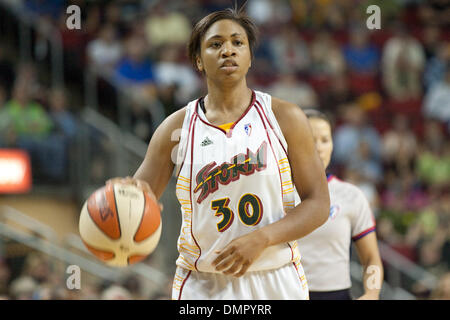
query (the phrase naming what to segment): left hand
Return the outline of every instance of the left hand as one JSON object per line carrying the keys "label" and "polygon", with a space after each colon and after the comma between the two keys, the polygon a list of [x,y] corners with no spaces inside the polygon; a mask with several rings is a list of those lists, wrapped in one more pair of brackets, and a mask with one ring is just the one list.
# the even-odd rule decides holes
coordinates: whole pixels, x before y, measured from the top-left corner
{"label": "left hand", "polygon": [[215,251],[218,255],[212,263],[216,270],[222,272],[227,275],[232,275],[236,277],[242,276],[260,255],[266,246],[265,237],[257,231],[255,231],[231,241],[230,243],[221,250]]}

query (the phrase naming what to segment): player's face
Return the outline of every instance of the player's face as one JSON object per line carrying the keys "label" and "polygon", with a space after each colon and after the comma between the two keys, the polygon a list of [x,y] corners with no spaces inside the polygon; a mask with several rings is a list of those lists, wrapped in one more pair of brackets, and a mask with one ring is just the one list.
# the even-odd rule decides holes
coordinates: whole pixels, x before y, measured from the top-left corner
{"label": "player's face", "polygon": [[246,75],[251,64],[251,57],[250,48],[246,32],[244,28],[236,22],[228,20],[220,20],[212,24],[204,36],[201,45],[201,55],[197,59],[197,65],[200,71],[204,71],[209,79],[224,80],[236,80],[240,79]]}
{"label": "player's face", "polygon": [[315,143],[319,156],[322,161],[325,169],[329,165],[333,149],[333,145],[330,124],[326,121],[322,119],[318,118],[310,118],[309,121],[312,130],[313,136]]}

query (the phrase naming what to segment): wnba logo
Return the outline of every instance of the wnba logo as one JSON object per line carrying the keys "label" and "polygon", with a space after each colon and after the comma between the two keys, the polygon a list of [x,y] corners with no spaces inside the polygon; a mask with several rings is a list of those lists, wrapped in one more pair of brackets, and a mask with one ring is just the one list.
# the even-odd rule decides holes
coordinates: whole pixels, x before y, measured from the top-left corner
{"label": "wnba logo", "polygon": [[340,210],[340,207],[337,205],[332,205],[330,208],[329,219],[334,220],[338,214]]}

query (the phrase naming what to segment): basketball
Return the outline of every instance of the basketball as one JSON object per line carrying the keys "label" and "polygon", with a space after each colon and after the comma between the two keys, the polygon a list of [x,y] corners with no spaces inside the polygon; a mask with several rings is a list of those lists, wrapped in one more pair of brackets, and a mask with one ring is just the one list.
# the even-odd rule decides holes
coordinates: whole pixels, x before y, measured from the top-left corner
{"label": "basketball", "polygon": [[144,259],[155,250],[161,236],[161,219],[159,206],[148,194],[135,186],[116,183],[109,184],[97,190],[87,199],[82,208],[79,221],[79,230],[81,238],[87,249],[99,259],[108,265],[121,267],[136,263]]}

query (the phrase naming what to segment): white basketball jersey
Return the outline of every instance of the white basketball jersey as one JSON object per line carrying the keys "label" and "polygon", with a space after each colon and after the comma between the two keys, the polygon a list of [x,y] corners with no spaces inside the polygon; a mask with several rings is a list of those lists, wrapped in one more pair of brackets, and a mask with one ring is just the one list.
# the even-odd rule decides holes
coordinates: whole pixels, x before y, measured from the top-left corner
{"label": "white basketball jersey", "polygon": [[[227,132],[220,128],[209,123],[197,100],[191,102],[187,105],[177,157],[177,177],[176,194],[180,203],[183,221],[178,242],[179,257],[176,263],[182,268],[204,272],[216,272],[211,264],[217,255],[214,251],[223,249],[230,241],[283,218],[286,210],[294,206],[294,189],[287,154],[287,145],[271,108],[271,96],[254,90],[251,104]],[[297,267],[300,262],[296,241],[268,247],[251,266],[248,271],[266,270],[278,268],[292,261]]]}
{"label": "white basketball jersey", "polygon": [[[328,220],[322,225],[311,233],[297,241],[302,254],[302,263],[308,283],[310,291],[331,291],[347,289],[351,287],[349,260],[351,240],[355,241],[375,230],[375,221],[368,202],[361,190],[349,183],[342,181],[331,175],[328,175],[328,185],[330,197],[330,212]],[[300,201],[296,194],[296,204]]]}

